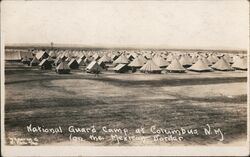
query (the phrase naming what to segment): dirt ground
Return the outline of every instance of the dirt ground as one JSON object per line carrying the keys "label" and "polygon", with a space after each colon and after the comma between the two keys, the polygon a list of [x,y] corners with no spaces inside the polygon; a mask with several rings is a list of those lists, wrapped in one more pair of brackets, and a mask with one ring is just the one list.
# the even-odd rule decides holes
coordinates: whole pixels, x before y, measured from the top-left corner
{"label": "dirt ground", "polygon": [[[77,70],[72,71],[71,74],[59,75],[52,71],[44,71],[40,70],[36,67],[26,67],[19,63],[6,63],[5,72],[5,121],[6,143],[9,144],[8,137],[37,137],[39,140],[39,145],[110,145],[190,145],[239,144],[245,142],[247,135],[247,71],[213,72],[200,73],[192,72],[183,73],[149,74],[138,73],[130,74],[119,74],[108,71],[103,72],[97,76]],[[139,136],[150,137],[152,134],[149,129],[151,126],[155,126],[166,129],[176,129],[181,128],[189,129],[194,128],[201,130],[209,124],[212,128],[219,128],[223,131],[224,141],[218,141],[218,135],[205,136],[203,133],[196,136],[188,135],[184,135],[184,140],[177,142],[156,142],[151,139],[142,144],[140,141],[125,141],[118,144],[108,138],[105,140],[94,142],[88,139],[89,134],[75,134],[73,135],[84,137],[83,141],[74,143],[69,141],[70,134],[66,132],[62,134],[28,133],[25,127],[30,124],[37,126],[42,126],[49,128],[60,126],[65,130],[71,125],[79,127],[85,127],[96,126],[97,130],[96,135],[100,135],[104,137],[109,136],[101,131],[101,126],[106,126],[109,128],[126,128],[129,130],[134,130],[139,127],[147,128],[145,134]]]}

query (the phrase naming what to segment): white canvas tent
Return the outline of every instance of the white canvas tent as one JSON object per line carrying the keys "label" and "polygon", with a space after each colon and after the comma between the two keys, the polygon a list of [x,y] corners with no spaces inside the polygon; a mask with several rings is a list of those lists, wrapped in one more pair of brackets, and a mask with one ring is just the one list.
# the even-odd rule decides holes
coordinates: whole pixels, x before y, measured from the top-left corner
{"label": "white canvas tent", "polygon": [[200,57],[197,62],[187,69],[189,70],[198,72],[211,71],[213,70],[204,62],[203,61]]}
{"label": "white canvas tent", "polygon": [[79,68],[79,64],[76,59],[73,58],[73,60],[72,58],[68,64],[68,66],[72,69],[78,69]]}
{"label": "white canvas tent", "polygon": [[123,54],[122,54],[113,62],[116,64],[128,64],[129,62],[127,57]]}
{"label": "white canvas tent", "polygon": [[185,72],[186,69],[181,65],[177,59],[174,59],[171,63],[166,69],[167,71],[172,72]]}
{"label": "white canvas tent", "polygon": [[245,58],[239,58],[236,60],[235,60],[233,65],[231,66],[234,68],[240,70],[247,70],[248,66],[247,62],[247,58],[243,57]]}
{"label": "white canvas tent", "polygon": [[158,56],[156,56],[152,59],[155,64],[161,68],[166,68],[169,64],[167,61],[160,56],[156,55]]}
{"label": "white canvas tent", "polygon": [[100,65],[95,61],[93,61],[86,67],[86,71],[90,73],[98,73],[102,71],[102,69]]}
{"label": "white canvas tent", "polygon": [[202,61],[209,66],[213,65],[212,64],[206,57],[201,57]]}
{"label": "white canvas tent", "polygon": [[192,64],[192,60],[190,56],[186,55],[182,55],[179,61],[179,63],[183,66],[191,66]]}
{"label": "white canvas tent", "polygon": [[99,60],[99,62],[107,63],[111,63],[112,61],[112,59],[111,58],[106,55],[108,54],[104,54]]}
{"label": "white canvas tent", "polygon": [[215,64],[211,66],[213,69],[218,70],[224,71],[233,70],[229,63],[222,57],[222,58],[218,60]]}
{"label": "white canvas tent", "polygon": [[57,53],[55,51],[51,50],[50,52],[49,50],[49,56],[53,58],[56,58],[57,57]]}
{"label": "white canvas tent", "polygon": [[30,66],[36,66],[41,62],[35,57],[34,56],[31,62],[30,61]]}
{"label": "white canvas tent", "polygon": [[144,67],[140,68],[140,71],[146,73],[161,73],[162,69],[155,64],[152,60],[148,60],[146,64],[142,66]]}
{"label": "white canvas tent", "polygon": [[129,66],[128,68],[127,64],[119,64],[114,68],[113,69],[114,71],[119,73],[123,73],[128,71],[129,70]]}
{"label": "white canvas tent", "polygon": [[56,68],[56,72],[60,74],[66,74],[70,73],[70,69],[68,65],[65,61],[62,61]]}
{"label": "white canvas tent", "polygon": [[36,58],[41,61],[41,60],[46,59],[49,55],[44,51],[38,51],[40,52],[36,53]]}
{"label": "white canvas tent", "polygon": [[209,62],[213,64],[217,62],[219,60],[215,58],[217,58],[218,57],[211,55],[209,55],[207,59]]}
{"label": "white canvas tent", "polygon": [[99,54],[95,53],[92,57],[93,57],[93,59],[97,61],[98,60],[101,58]]}
{"label": "white canvas tent", "polygon": [[144,61],[139,57],[135,58],[129,65],[131,67],[133,67],[138,68],[143,66],[144,65]]}

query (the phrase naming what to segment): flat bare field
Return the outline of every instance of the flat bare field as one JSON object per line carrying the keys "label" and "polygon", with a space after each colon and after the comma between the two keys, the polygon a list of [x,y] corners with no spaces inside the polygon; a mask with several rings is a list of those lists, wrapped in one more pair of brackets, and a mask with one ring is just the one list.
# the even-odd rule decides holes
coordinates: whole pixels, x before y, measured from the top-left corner
{"label": "flat bare field", "polygon": [[[59,75],[52,71],[43,71],[35,67],[26,67],[20,63],[5,63],[5,121],[6,143],[9,144],[8,138],[15,137],[35,137],[39,139],[39,145],[70,145],[74,144],[85,145],[174,145],[203,145],[244,143],[247,136],[247,71],[241,71],[219,72],[219,71],[200,73],[193,72],[181,73],[151,74],[136,73],[122,74],[114,73],[110,71],[106,71],[97,76],[85,73],[81,70],[72,71],[71,74]],[[68,130],[69,126],[84,128],[95,126],[97,131],[95,134],[104,137],[111,135],[101,132],[103,126],[110,128],[125,128],[129,130],[134,130],[139,127],[145,127],[145,133],[139,136],[149,137],[153,134],[150,130],[151,126],[167,129],[191,128],[201,130],[209,125],[213,128],[220,128],[223,133],[223,141],[217,140],[222,137],[217,134],[212,134],[208,136],[201,134],[194,136],[185,134],[183,140],[174,142],[147,140],[146,144],[136,140],[126,141],[121,141],[118,143],[107,138],[104,140],[94,142],[88,138],[89,134],[74,133],[74,136],[80,136],[85,140],[75,143],[69,141],[70,133],[66,132],[61,134],[37,133],[27,132],[27,127],[31,124],[34,126],[42,126],[47,128],[51,128],[60,126],[63,130]]]}

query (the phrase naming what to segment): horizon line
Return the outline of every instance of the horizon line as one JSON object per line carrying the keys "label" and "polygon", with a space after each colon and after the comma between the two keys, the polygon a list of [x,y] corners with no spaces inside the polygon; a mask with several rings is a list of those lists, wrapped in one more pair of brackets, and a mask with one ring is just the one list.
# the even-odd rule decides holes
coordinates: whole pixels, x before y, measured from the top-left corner
{"label": "horizon line", "polygon": [[[248,49],[237,48],[231,49],[233,48],[210,48],[212,49],[206,48],[196,48],[192,47],[186,48],[167,47],[160,47],[147,46],[143,47],[137,46],[139,47],[133,46],[102,46],[104,45],[96,46],[92,45],[76,44],[62,44],[58,43],[58,44],[53,43],[53,48],[70,48],[81,49],[79,48],[86,49],[142,49],[146,50],[147,49],[166,50],[189,50],[193,51],[195,50],[199,51],[204,51],[208,50],[213,51],[248,51]],[[25,48],[29,47],[40,48],[52,48],[51,43],[7,43],[3,46],[6,48],[12,48],[10,47],[19,48]]]}

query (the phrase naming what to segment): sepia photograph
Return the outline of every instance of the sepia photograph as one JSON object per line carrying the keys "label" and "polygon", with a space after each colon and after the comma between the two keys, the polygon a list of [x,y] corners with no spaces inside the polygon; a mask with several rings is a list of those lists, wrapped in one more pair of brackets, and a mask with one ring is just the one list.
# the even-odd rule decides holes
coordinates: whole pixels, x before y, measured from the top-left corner
{"label": "sepia photograph", "polygon": [[[116,1],[110,0],[56,1],[12,1],[2,0],[1,5],[1,135],[2,156],[80,156],[138,156],[199,155],[211,156],[216,155],[245,156],[249,155],[248,123],[249,113],[249,83],[248,71],[249,65],[249,0],[215,1],[210,0],[186,1],[182,0],[178,1],[167,0],[163,1]],[[48,151],[53,149],[58,151]]]}

